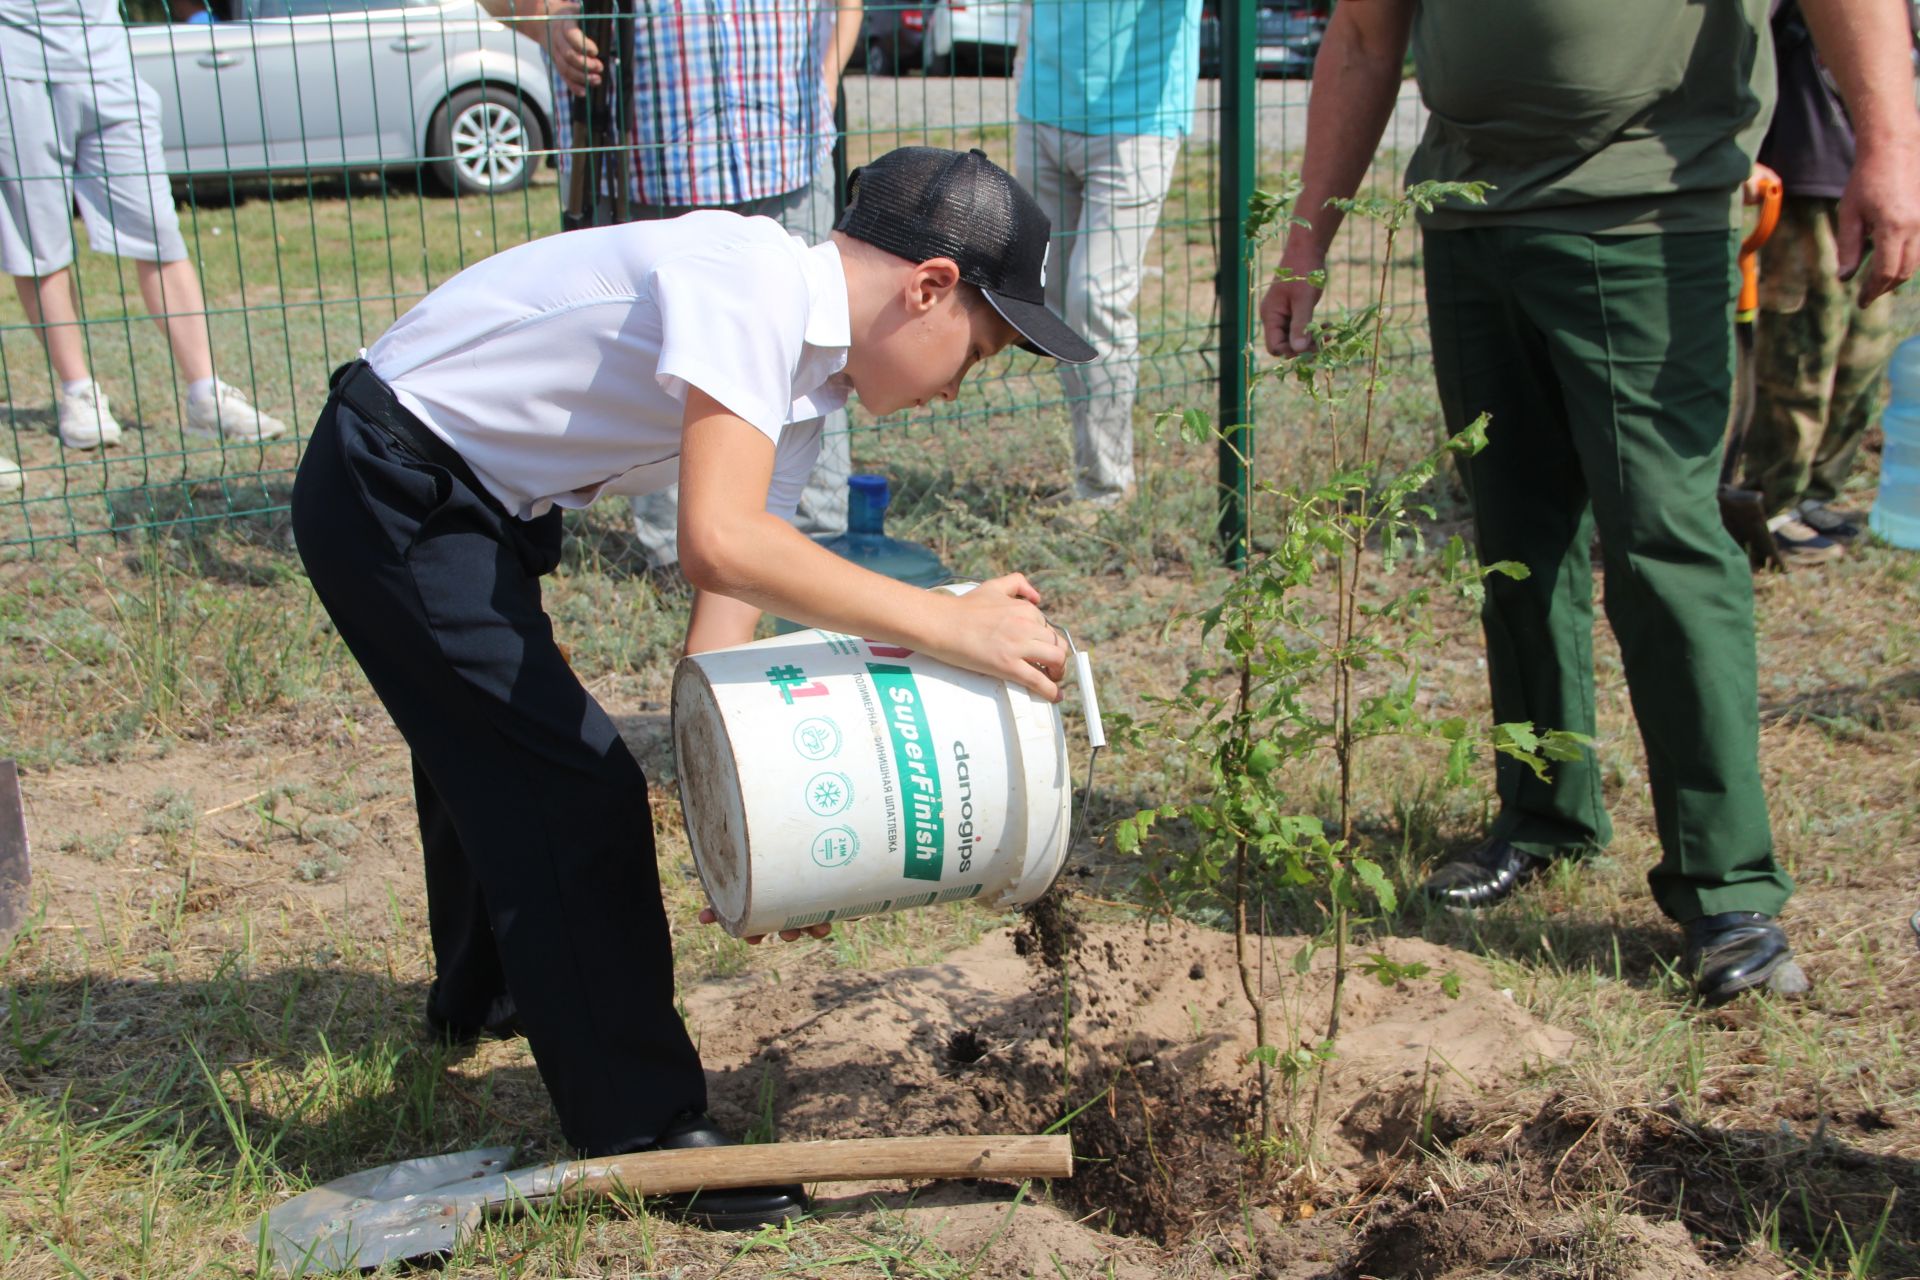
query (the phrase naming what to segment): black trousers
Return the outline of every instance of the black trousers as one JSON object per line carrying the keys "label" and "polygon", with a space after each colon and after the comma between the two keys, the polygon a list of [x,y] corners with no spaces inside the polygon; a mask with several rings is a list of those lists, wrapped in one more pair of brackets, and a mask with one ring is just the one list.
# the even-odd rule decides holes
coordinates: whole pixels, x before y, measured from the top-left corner
{"label": "black trousers", "polygon": [[675,1007],[670,940],[660,893],[645,779],[605,713],[576,679],[554,641],[538,582],[560,559],[560,510],[529,522],[508,516],[445,445],[425,433],[364,366],[347,366],[317,423],[296,477],[291,508],[297,545],[318,596],[412,750],[437,977],[433,1012],[449,1023],[480,1027],[514,1007],[569,1142],[591,1155],[628,1150],[652,1140],[678,1112],[707,1106],[702,1066]]}

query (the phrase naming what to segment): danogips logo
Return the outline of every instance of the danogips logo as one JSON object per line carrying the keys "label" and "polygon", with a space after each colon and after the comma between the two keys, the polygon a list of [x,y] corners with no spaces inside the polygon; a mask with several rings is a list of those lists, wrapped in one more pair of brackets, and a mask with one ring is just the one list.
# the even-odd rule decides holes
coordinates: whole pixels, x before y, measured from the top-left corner
{"label": "danogips logo", "polygon": [[964,875],[970,872],[977,842],[970,755],[963,740],[956,740],[952,747],[955,777],[955,799],[957,803],[959,820],[956,826],[958,860],[957,874]]}
{"label": "danogips logo", "polygon": [[[902,792],[905,826],[903,875],[908,878],[938,882],[942,875],[944,856],[944,830],[941,785],[921,695],[910,667],[868,662],[867,669],[874,681],[891,741]],[[963,866],[971,866],[971,846],[965,852]]]}

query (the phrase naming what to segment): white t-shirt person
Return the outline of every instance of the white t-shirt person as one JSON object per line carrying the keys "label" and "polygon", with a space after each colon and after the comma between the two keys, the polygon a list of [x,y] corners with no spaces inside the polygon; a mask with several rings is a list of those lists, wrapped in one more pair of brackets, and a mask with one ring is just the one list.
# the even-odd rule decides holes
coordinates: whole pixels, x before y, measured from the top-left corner
{"label": "white t-shirt person", "polygon": [[459,453],[479,480],[511,513],[530,520],[554,507],[583,508],[602,493],[633,495],[661,490],[677,480],[687,387],[697,387],[775,442],[776,457],[766,510],[791,518],[820,446],[818,418],[844,405],[850,389],[841,377],[850,341],[846,286],[838,252],[830,242],[809,248],[770,219],[703,210],[675,219],[577,231],[512,248],[458,273],[405,315],[367,352],[368,362],[406,408]]}

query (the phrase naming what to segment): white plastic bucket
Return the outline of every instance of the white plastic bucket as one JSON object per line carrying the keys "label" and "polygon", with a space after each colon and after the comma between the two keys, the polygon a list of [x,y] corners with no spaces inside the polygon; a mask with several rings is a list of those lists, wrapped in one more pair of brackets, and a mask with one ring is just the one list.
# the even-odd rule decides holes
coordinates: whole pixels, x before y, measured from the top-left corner
{"label": "white plastic bucket", "polygon": [[[1024,905],[1043,894],[1059,873],[1070,839],[1071,791],[1060,709],[1011,684],[953,667],[912,651],[831,632],[806,630],[681,660],[672,685],[672,724],[682,805],[696,868],[720,924],[738,937],[966,899],[998,908]],[[1084,656],[1078,670],[1091,730],[1097,736],[1097,709]]]}

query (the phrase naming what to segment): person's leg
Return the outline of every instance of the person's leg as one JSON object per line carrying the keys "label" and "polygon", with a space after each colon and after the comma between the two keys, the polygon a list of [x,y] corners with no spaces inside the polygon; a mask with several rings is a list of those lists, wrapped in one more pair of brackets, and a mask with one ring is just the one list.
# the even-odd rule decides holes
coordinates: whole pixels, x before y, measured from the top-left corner
{"label": "person's leg", "polygon": [[1133,408],[1138,379],[1138,323],[1133,311],[1144,277],[1145,258],[1177,161],[1180,139],[1146,135],[1070,136],[1066,146],[1083,150],[1077,246],[1067,266],[1067,320],[1099,350],[1100,359],[1088,366],[1061,366],[1062,380],[1074,402],[1076,495],[1105,503],[1123,498],[1133,487]]}
{"label": "person's leg", "polygon": [[429,927],[436,968],[425,1011],[429,1030],[451,1044],[474,1040],[485,1034],[505,1035],[517,1030],[515,1007],[502,966],[485,895],[461,843],[452,812],[441,798],[417,757],[412,768],[428,895]]}
{"label": "person's leg", "polygon": [[[1569,430],[1567,405],[1543,334],[1526,317],[1520,305],[1525,291],[1552,286],[1512,253],[1501,229],[1425,233],[1426,282],[1438,391],[1448,429],[1456,434],[1481,414],[1489,415],[1487,447],[1461,464],[1471,497],[1477,550],[1481,562],[1518,561],[1529,571],[1522,579],[1494,573],[1487,579],[1482,608],[1493,719],[1591,735],[1596,732],[1592,656],[1591,523],[1587,486]],[[1577,855],[1604,846],[1611,838],[1598,761],[1589,749],[1576,760],[1555,763],[1545,781],[1520,762],[1501,757],[1495,764],[1500,809],[1488,834],[1538,858]]]}
{"label": "person's leg", "polygon": [[58,383],[55,393],[59,439],[70,449],[90,449],[119,442],[123,431],[112,411],[107,394],[90,378],[86,336],[77,308],[71,269],[64,268],[37,278],[15,277],[16,290],[29,322],[38,326]]}
{"label": "person's leg", "polygon": [[86,123],[74,147],[75,197],[94,249],[134,261],[143,301],[171,348],[182,375],[189,383],[213,377],[203,295],[182,235],[165,166],[158,96],[144,81],[82,86]]}
{"label": "person's leg", "polygon": [[205,305],[197,273],[191,261],[184,259],[160,263],[140,260],[136,265],[139,286],[148,312],[166,337],[182,379],[190,385],[214,377]]}
{"label": "person's leg", "polygon": [[1728,912],[1776,914],[1792,892],[1792,882],[1776,861],[1758,762],[1758,702],[1751,574],[1746,558],[1720,522],[1716,498],[1722,429],[1727,418],[1732,382],[1731,300],[1736,289],[1731,236],[1715,233],[1598,237],[1518,230],[1541,286],[1525,292],[1528,315],[1547,336],[1602,539],[1607,614],[1621,649],[1629,690],[1647,756],[1650,787],[1663,856],[1648,878],[1658,906],[1679,924]]}
{"label": "person's leg", "polygon": [[[1853,468],[1860,443],[1879,414],[1886,371],[1898,339],[1891,321],[1891,303],[1884,299],[1867,308],[1859,307],[1853,283],[1839,281],[1836,276],[1822,284],[1843,294],[1846,331],[1835,359],[1827,425],[1816,450],[1802,502],[1825,505],[1837,501]],[[1837,229],[1837,202],[1831,202],[1823,228],[1824,238],[1835,239]],[[1837,244],[1832,254],[1837,268]]]}
{"label": "person's leg", "polygon": [[71,383],[89,377],[84,334],[79,325],[70,269],[76,251],[71,214],[74,198],[72,175],[76,137],[83,123],[76,112],[81,100],[72,87],[0,78],[0,104],[4,104],[4,129],[0,129],[0,266],[12,276],[22,308],[46,349],[55,379]]}
{"label": "person's leg", "polygon": [[215,379],[204,297],[181,231],[165,167],[158,94],[137,78],[129,85],[91,86],[91,127],[81,137],[76,158],[76,196],[94,248],[133,260],[146,309],[168,341],[186,392],[186,428],[236,441],[261,441],[285,434],[284,424],[255,408],[249,395],[254,381],[251,370],[234,375],[246,388]]}
{"label": "person's leg", "polygon": [[[559,557],[559,512],[531,524],[506,519],[442,468],[412,456],[348,407],[330,401],[303,458],[291,501],[296,542],[317,593],[401,731],[442,806],[448,831],[431,804],[423,810],[431,902],[467,911],[482,897],[502,973],[568,1141],[589,1153],[629,1149],[656,1138],[677,1114],[705,1109],[704,1073],[674,1004],[670,939],[659,891],[645,781],[610,721],[566,666],[541,605],[538,579]],[[484,959],[447,976],[470,982],[484,967]],[[462,857],[466,873],[447,875],[446,862]],[[437,950],[449,934],[436,923]],[[480,949],[477,925],[464,933]]]}
{"label": "person's leg", "polygon": [[[1049,220],[1051,235],[1043,283],[1046,304],[1058,314],[1070,315],[1069,276],[1074,257],[1080,251],[1081,175],[1078,165],[1084,162],[1084,151],[1069,146],[1078,136],[1044,123],[1022,120],[1016,128],[1016,176]],[[1069,407],[1074,443],[1076,477],[1083,430],[1080,425],[1085,415],[1085,388],[1071,366],[1062,364],[1055,370]],[[1061,496],[1081,496],[1077,480],[1066,485]]]}
{"label": "person's leg", "polygon": [[1754,323],[1754,409],[1741,460],[1744,487],[1760,491],[1769,517],[1791,510],[1805,494],[1832,405],[1835,364],[1846,334],[1850,291],[1832,278],[1837,271],[1837,255],[1824,207],[1837,203],[1807,197],[1784,200],[1780,221],[1759,254],[1760,303]]}
{"label": "person's leg", "polygon": [[66,384],[90,378],[83,334],[76,305],[70,268],[62,267],[46,276],[14,276],[16,292],[27,321],[36,328],[57,379]]}

